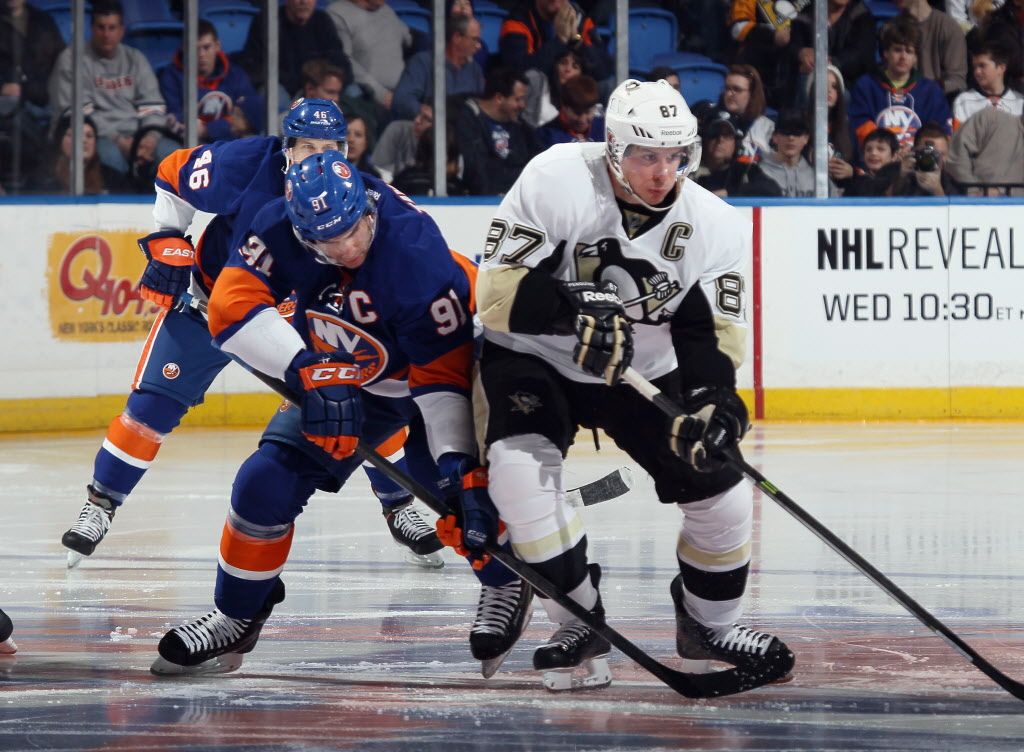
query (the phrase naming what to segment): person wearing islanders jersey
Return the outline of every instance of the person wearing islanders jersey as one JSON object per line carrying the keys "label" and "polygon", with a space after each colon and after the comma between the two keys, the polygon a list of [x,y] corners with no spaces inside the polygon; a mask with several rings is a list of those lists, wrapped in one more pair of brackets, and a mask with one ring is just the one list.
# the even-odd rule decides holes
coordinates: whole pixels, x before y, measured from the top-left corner
{"label": "person wearing islanders jersey", "polygon": [[[517,636],[525,626],[524,615],[533,591],[507,570],[481,553],[480,547],[497,537],[497,517],[486,494],[487,474],[479,465],[469,396],[473,357],[473,263],[449,249],[434,221],[384,182],[361,174],[336,151],[310,157],[287,171],[284,196],[262,208],[215,284],[209,307],[210,330],[220,348],[252,369],[284,381],[300,398],[300,406],[276,413],[265,431],[258,450],[241,465],[233,485],[230,506],[221,541],[213,611],[164,635],[152,672],[162,674],[232,671],[241,664],[240,655],[251,650],[272,607],[285,598],[280,575],[287,561],[296,519],[315,490],[338,491],[360,461],[353,453],[360,439],[373,446],[422,414],[429,455],[437,466],[411,468],[423,483],[446,480],[456,491],[460,513],[446,522],[447,539],[470,558],[481,582],[486,624],[470,636],[474,653],[492,673],[507,652],[494,634],[494,621],[504,619]],[[296,313],[288,323],[274,307],[294,290]]]}
{"label": "person wearing islanders jersey", "polygon": [[[283,119],[284,140],[276,137],[254,137],[175,151],[161,162],[156,181],[153,215],[157,231],[138,242],[149,261],[140,282],[140,295],[162,308],[145,342],[124,411],[112,420],[94,463],[93,481],[87,486],[87,499],[75,524],[62,536],[70,567],[92,553],[109,529],[115,510],[122,505],[154,460],[163,441],[190,408],[200,403],[213,380],[230,359],[212,345],[206,322],[191,313],[172,308],[179,296],[191,288],[193,296],[205,301],[226,260],[236,226],[246,230],[259,209],[283,193],[284,171],[288,163],[316,152],[345,146],[347,124],[336,104],[325,100],[298,100]],[[200,211],[214,214],[194,248],[187,234],[195,214]]]}

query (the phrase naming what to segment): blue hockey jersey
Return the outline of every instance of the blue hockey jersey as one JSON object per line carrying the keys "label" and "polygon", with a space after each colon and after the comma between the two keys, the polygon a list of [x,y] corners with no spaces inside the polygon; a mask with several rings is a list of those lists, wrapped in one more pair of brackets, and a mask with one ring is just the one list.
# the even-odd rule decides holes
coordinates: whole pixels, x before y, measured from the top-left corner
{"label": "blue hockey jersey", "polygon": [[[243,242],[233,250],[209,300],[210,329],[219,347],[263,372],[280,378],[299,349],[323,351],[343,350],[353,355],[362,370],[364,390],[386,397],[413,396],[431,427],[450,419],[436,410],[442,403],[428,398],[445,392],[469,400],[472,367],[475,264],[449,249],[434,221],[404,196],[376,178],[363,174],[368,193],[377,203],[376,231],[365,262],[354,271],[320,263],[296,237],[288,217],[284,197],[273,201],[257,214]],[[292,321],[299,338],[289,335],[274,307],[294,291],[297,307]],[[471,454],[473,443],[471,435],[451,437],[441,443]]]}
{"label": "blue hockey jersey", "polygon": [[159,229],[177,229],[184,234],[197,210],[217,215],[206,228],[196,248],[197,259],[193,274],[208,295],[236,241],[235,234],[246,231],[259,210],[273,199],[283,195],[285,159],[280,138],[259,136],[231,141],[223,141],[173,152],[161,162],[155,183],[157,196],[154,212]]}
{"label": "blue hockey jersey", "polygon": [[915,72],[904,87],[896,88],[879,72],[862,75],[851,89],[849,115],[851,129],[856,135],[858,144],[862,144],[867,135],[877,128],[887,128],[897,136],[901,145],[912,144],[917,131],[924,123],[935,122],[951,133],[951,112],[944,93],[937,83],[929,79],[922,78]]}

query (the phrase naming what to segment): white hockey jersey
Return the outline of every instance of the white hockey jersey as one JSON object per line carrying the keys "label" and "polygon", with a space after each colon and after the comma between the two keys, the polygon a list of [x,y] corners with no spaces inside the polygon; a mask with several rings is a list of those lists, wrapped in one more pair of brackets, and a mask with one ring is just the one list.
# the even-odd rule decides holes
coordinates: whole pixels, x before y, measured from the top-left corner
{"label": "white hockey jersey", "polygon": [[[744,271],[752,237],[751,224],[734,208],[688,179],[683,182],[681,197],[656,225],[632,239],[626,233],[606,166],[604,143],[573,143],[554,146],[533,159],[504,198],[489,229],[481,271],[479,306],[487,340],[504,347],[544,358],[565,377],[578,382],[598,383],[602,380],[584,373],[572,360],[572,350],[577,341],[573,335],[536,335],[505,331],[488,320],[483,278],[508,267],[539,268],[558,280],[613,281],[634,326],[634,368],[649,379],[660,377],[678,367],[670,324],[680,304],[694,285],[700,285],[718,329],[746,329],[746,286]],[[742,354],[732,359],[737,366]]]}

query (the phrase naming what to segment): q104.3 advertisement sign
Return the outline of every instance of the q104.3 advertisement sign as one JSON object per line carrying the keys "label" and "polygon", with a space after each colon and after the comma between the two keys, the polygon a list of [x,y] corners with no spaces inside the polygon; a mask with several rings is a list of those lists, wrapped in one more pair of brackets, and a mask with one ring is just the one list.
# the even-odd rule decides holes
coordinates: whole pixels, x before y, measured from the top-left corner
{"label": "q104.3 advertisement sign", "polygon": [[762,235],[764,383],[776,387],[806,387],[810,386],[871,387],[1020,386],[1024,365],[1024,206],[849,206],[836,207],[773,207],[763,212]]}

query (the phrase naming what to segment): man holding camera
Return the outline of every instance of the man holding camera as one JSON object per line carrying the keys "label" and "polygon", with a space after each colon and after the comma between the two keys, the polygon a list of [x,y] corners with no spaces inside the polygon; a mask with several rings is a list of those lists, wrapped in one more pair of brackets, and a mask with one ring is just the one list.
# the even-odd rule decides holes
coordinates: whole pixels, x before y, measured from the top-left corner
{"label": "man holding camera", "polygon": [[945,167],[949,152],[949,138],[944,129],[936,123],[930,122],[920,127],[915,134],[913,148],[904,152],[901,159],[900,176],[895,186],[893,195],[916,197],[940,197],[959,194],[959,189],[947,173]]}

